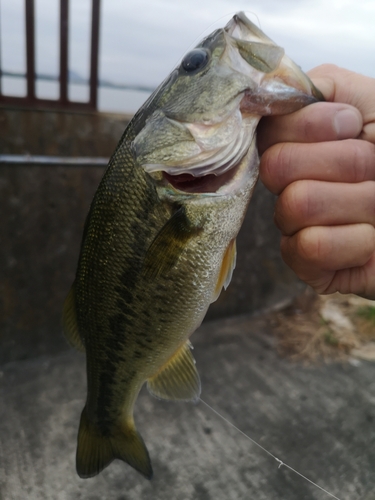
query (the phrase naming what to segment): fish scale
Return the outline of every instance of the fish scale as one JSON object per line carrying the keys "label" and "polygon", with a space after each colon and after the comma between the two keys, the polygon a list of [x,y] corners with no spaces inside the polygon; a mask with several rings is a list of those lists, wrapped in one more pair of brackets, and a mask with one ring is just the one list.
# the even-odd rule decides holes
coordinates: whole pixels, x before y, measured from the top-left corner
{"label": "fish scale", "polygon": [[136,114],[120,140],[93,200],[85,225],[76,278],[64,305],[63,327],[69,342],[86,353],[87,375],[87,400],[81,415],[77,452],[77,473],[84,478],[95,476],[115,458],[121,459],[150,479],[152,475],[150,456],[133,420],[133,408],[142,385],[146,382],[151,394],[161,399],[196,401],[200,394],[200,381],[190,349],[189,337],[201,323],[209,306],[230,282],[236,259],[236,238],[257,180],[259,160],[256,148],[255,130],[261,116],[271,113],[290,112],[321,98],[321,94],[295,64],[240,12],[222,29],[214,32],[189,53]]}

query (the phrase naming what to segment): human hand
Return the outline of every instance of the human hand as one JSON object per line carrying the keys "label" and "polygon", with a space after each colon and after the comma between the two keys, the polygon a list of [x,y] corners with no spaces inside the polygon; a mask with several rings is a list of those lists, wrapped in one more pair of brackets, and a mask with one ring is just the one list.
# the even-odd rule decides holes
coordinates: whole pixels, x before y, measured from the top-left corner
{"label": "human hand", "polygon": [[352,293],[375,299],[375,80],[331,65],[323,65],[312,70],[309,75],[328,101],[314,104],[289,115],[261,119],[258,131],[258,147],[262,155],[260,169],[261,178],[267,188],[279,196],[275,208],[275,222],[282,232],[281,251],[285,261],[299,277],[314,288],[318,293],[327,294],[335,292]]}

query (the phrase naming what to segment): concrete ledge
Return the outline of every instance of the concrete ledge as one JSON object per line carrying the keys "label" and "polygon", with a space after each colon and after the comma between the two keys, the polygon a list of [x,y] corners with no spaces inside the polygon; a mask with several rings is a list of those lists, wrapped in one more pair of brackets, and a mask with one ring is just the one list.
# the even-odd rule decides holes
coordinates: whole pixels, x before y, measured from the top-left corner
{"label": "concrete ledge", "polygon": [[[76,476],[74,465],[77,427],[85,396],[85,380],[84,359],[82,355],[70,351],[55,356],[11,363],[3,366],[0,381],[0,498],[7,500],[81,500],[236,500],[240,499],[275,500],[329,500],[328,496],[284,467],[278,468],[278,463],[225,423],[203,405],[165,403],[155,400],[144,391],[140,395],[136,409],[136,423],[149,449],[154,468],[154,480],[148,482],[124,463],[115,460],[99,477],[82,481]],[[252,319],[242,317],[205,323],[193,337],[194,351],[203,386],[202,398],[280,459],[343,500],[373,500],[375,496],[375,401],[375,365],[370,363],[320,365],[313,367],[304,367],[279,358],[275,351],[271,328],[266,318]]]}
{"label": "concrete ledge", "polygon": [[26,109],[0,106],[0,148],[1,154],[16,154],[78,156],[109,156],[113,151],[132,115],[93,112],[55,111],[39,109]]}

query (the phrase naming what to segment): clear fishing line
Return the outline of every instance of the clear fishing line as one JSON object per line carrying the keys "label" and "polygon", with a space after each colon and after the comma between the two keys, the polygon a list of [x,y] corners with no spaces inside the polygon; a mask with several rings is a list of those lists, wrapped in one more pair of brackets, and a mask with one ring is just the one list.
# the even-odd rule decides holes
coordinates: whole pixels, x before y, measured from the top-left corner
{"label": "clear fishing line", "polygon": [[325,493],[333,499],[340,500],[339,498],[322,487],[287,464],[278,458],[265,448],[245,433],[235,425],[227,419],[211,406],[200,398],[198,399],[202,403],[225,422],[237,431],[252,443],[254,444],[274,459],[279,464],[278,467],[279,468],[282,466],[286,467],[294,473],[301,477],[305,480]]}

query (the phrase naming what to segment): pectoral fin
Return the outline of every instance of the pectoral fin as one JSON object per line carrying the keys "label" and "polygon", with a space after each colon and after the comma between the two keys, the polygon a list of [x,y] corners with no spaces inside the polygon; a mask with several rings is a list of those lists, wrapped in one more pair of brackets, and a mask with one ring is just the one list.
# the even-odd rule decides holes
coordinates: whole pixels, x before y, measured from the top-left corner
{"label": "pectoral fin", "polygon": [[232,239],[224,255],[218,279],[215,289],[213,297],[212,302],[216,301],[219,296],[221,292],[222,288],[227,289],[231,281],[232,277],[236,264],[236,239]]}
{"label": "pectoral fin", "polygon": [[78,327],[76,314],[75,295],[75,288],[74,282],[65,300],[63,308],[63,315],[62,320],[63,332],[69,344],[73,347],[80,351],[85,352],[85,347],[81,338]]}
{"label": "pectoral fin", "polygon": [[158,372],[157,374],[148,380],[147,385],[149,392],[154,396],[161,399],[171,400],[194,401],[198,401],[201,390],[200,378],[195,366],[195,362],[192,355],[189,342],[186,342]]}
{"label": "pectoral fin", "polygon": [[193,226],[188,219],[184,207],[180,207],[166,223],[157,235],[151,244],[145,256],[143,268],[143,274],[150,279],[154,279],[159,275],[167,272],[174,266],[185,247],[188,240],[201,230]]}

